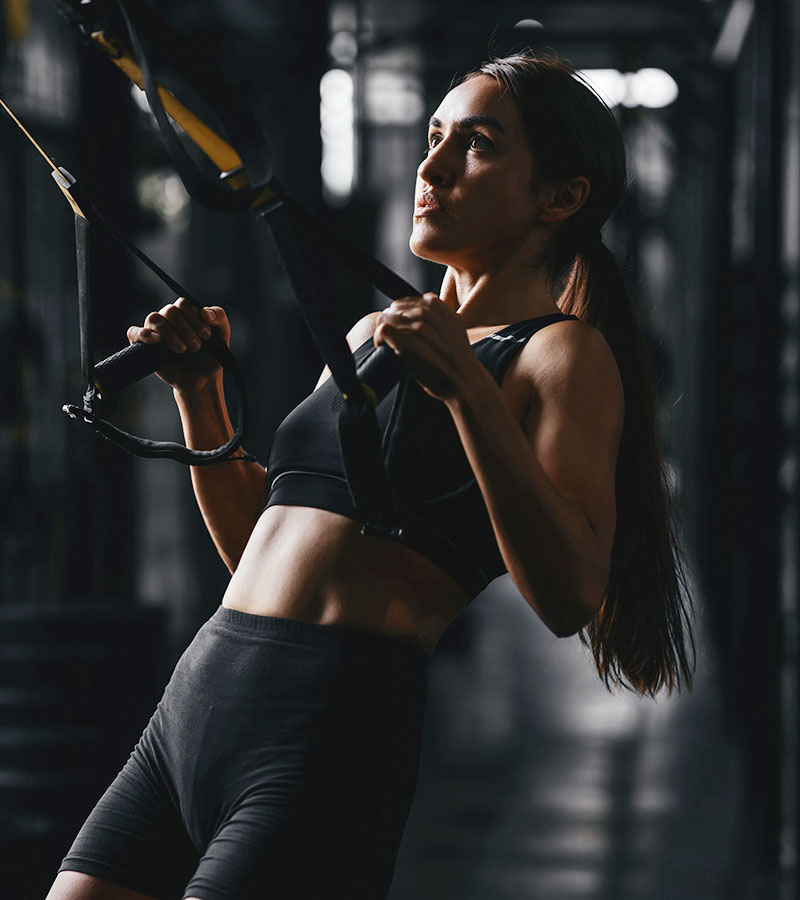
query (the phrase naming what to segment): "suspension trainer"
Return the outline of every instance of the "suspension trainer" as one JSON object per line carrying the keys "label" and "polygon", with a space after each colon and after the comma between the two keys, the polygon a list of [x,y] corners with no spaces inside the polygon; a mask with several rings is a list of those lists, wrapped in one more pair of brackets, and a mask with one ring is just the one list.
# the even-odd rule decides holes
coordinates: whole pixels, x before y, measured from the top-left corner
{"label": "suspension trainer", "polygon": [[[343,398],[338,424],[341,453],[350,493],[367,533],[402,538],[402,515],[395,507],[384,463],[375,407],[400,381],[395,403],[401,416],[411,378],[388,347],[377,348],[357,371],[336,304],[324,294],[302,250],[305,242],[317,246],[391,299],[420,293],[373,257],[348,242],[287,194],[273,172],[267,143],[253,113],[228,78],[199,55],[196,48],[160,14],[140,0],[53,0],[56,8],[87,42],[145,92],[164,145],[190,197],[222,213],[248,210],[268,226],[313,339]],[[246,433],[248,410],[244,381],[232,353],[217,333],[203,346],[235,381],[240,395],[240,412],[235,434],[222,448],[199,452],[173,442],[151,441],[123,432],[103,417],[103,409],[120,391],[156,370],[174,355],[159,344],[134,343],[97,364],[93,363],[89,228],[102,228],[146,265],[176,294],[199,306],[198,301],[125,237],[96,209],[69,171],[54,164],[3,103],[4,107],[47,160],[54,179],[75,212],[82,370],[88,386],[81,407],[64,406],[69,415],[129,452],[151,458],[168,458],[190,465],[205,465],[231,460],[253,460],[232,454],[240,445]],[[196,146],[219,173],[216,179],[209,178],[191,158],[171,122]],[[192,109],[190,98],[199,98],[216,120],[213,127]]]}

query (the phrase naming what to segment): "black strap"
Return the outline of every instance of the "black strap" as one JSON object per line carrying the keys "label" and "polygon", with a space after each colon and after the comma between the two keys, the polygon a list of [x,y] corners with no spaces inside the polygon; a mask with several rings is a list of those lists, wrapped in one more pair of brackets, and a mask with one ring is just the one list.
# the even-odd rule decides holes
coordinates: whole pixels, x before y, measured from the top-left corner
{"label": "black strap", "polygon": [[[208,465],[227,460],[240,445],[246,432],[248,417],[248,407],[243,376],[230,350],[218,334],[204,345],[203,351],[211,354],[234,380],[240,395],[238,422],[233,437],[221,447],[207,451],[192,450],[179,443],[150,440],[133,435],[118,428],[102,417],[102,411],[119,391],[155,371],[169,358],[177,356],[161,345],[133,344],[97,364],[93,363],[91,299],[90,232],[92,224],[100,226],[140,260],[177,294],[182,295],[199,308],[199,302],[100,214],[73,176],[65,169],[59,168],[59,185],[73,200],[80,211],[75,217],[82,369],[88,385],[81,408],[66,404],[64,411],[73,418],[88,425],[101,435],[129,452],[148,458],[168,458],[189,465]],[[252,461],[253,457],[240,456],[235,458]]]}
{"label": "black strap", "polygon": [[[157,122],[159,133],[175,167],[189,194],[200,203],[223,212],[238,212],[251,205],[254,191],[268,183],[272,175],[271,162],[266,142],[249,107],[222,74],[205,61],[199,62],[196,50],[176,29],[145,5],[134,0],[113,0],[124,24],[132,50],[141,71],[149,105]],[[187,152],[170,123],[162,102],[153,76],[150,55],[139,35],[146,37],[150,44],[169,53],[171,65],[211,108],[223,127],[223,131],[242,159],[249,183],[249,190],[232,190],[219,181],[213,182],[204,176]]]}
{"label": "black strap", "polygon": [[296,297],[322,358],[329,367],[336,385],[345,397],[361,397],[363,390],[357,378],[355,364],[344,336],[344,329],[335,304],[323,298],[316,275],[300,248],[283,199],[279,199],[258,211],[258,217],[268,225]]}
{"label": "black strap", "polygon": [[[89,253],[89,235],[90,225],[88,219],[76,213],[75,218],[75,238],[78,288],[80,345],[81,363],[83,375],[88,385],[92,385],[94,381],[94,353],[92,337],[91,290]],[[66,177],[70,174],[65,171],[61,173]]]}
{"label": "black strap", "polygon": [[312,214],[291,197],[284,196],[283,200],[297,235],[312,243],[371,285],[388,298],[393,300],[408,296],[415,296],[421,293],[408,282],[373,256],[360,249],[323,221]]}
{"label": "black strap", "polygon": [[375,413],[376,395],[361,382],[335,305],[324,299],[313,270],[301,250],[285,204],[279,199],[258,211],[259,217],[269,226],[294,292],[321,356],[329,367],[333,379],[345,399],[338,418],[338,429],[343,466],[353,504],[362,518],[369,522],[387,523],[394,519],[394,509],[383,459],[380,434]]}

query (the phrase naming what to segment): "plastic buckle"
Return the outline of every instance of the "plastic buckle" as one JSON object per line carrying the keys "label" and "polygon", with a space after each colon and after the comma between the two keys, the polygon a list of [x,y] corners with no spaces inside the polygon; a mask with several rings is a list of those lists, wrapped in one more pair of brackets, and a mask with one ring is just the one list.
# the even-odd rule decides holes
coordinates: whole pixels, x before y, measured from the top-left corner
{"label": "plastic buckle", "polygon": [[99,405],[102,400],[102,396],[95,386],[90,386],[84,394],[81,407],[71,404],[62,405],[62,411],[74,420],[81,422],[94,428],[99,418]]}
{"label": "plastic buckle", "polygon": [[91,427],[95,427],[96,421],[94,416],[82,408],[71,404],[62,405],[62,411],[75,421],[81,422]]}
{"label": "plastic buckle", "polygon": [[220,172],[219,177],[220,181],[227,181],[236,176],[242,174],[246,174],[245,170],[245,166],[242,164],[232,169]]}
{"label": "plastic buckle", "polygon": [[103,398],[101,393],[95,385],[91,385],[87,389],[83,397],[83,419],[88,424],[92,424],[98,419]]}

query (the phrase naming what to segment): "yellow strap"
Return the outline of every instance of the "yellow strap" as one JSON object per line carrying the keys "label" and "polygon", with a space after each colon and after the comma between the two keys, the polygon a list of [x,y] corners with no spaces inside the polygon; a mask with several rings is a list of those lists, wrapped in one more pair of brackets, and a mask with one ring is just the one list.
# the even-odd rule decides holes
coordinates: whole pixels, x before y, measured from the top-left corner
{"label": "yellow strap", "polygon": [[30,0],[6,0],[5,5],[5,18],[8,37],[10,40],[17,41],[22,39],[27,35],[30,25]]}
{"label": "yellow strap", "polygon": [[[238,169],[243,165],[237,150],[188,108],[169,91],[156,82],[159,96],[166,112],[182,129],[193,142],[222,173]],[[102,48],[109,58],[138,88],[143,89],[143,79],[141,71],[135,59],[127,52],[108,40],[102,31],[92,33],[92,39]],[[249,184],[247,173],[243,170],[227,179],[226,183],[235,189],[246,188]],[[273,188],[265,187],[253,202],[253,206],[260,205],[277,196]]]}

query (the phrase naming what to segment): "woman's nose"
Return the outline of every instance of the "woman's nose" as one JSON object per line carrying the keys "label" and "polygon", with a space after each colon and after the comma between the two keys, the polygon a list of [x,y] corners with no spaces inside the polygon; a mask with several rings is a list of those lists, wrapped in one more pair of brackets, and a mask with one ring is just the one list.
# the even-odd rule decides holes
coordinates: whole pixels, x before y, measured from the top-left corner
{"label": "woman's nose", "polygon": [[417,173],[419,178],[429,185],[438,187],[447,185],[453,180],[453,166],[445,146],[446,142],[442,141],[428,150],[427,154],[418,167]]}

